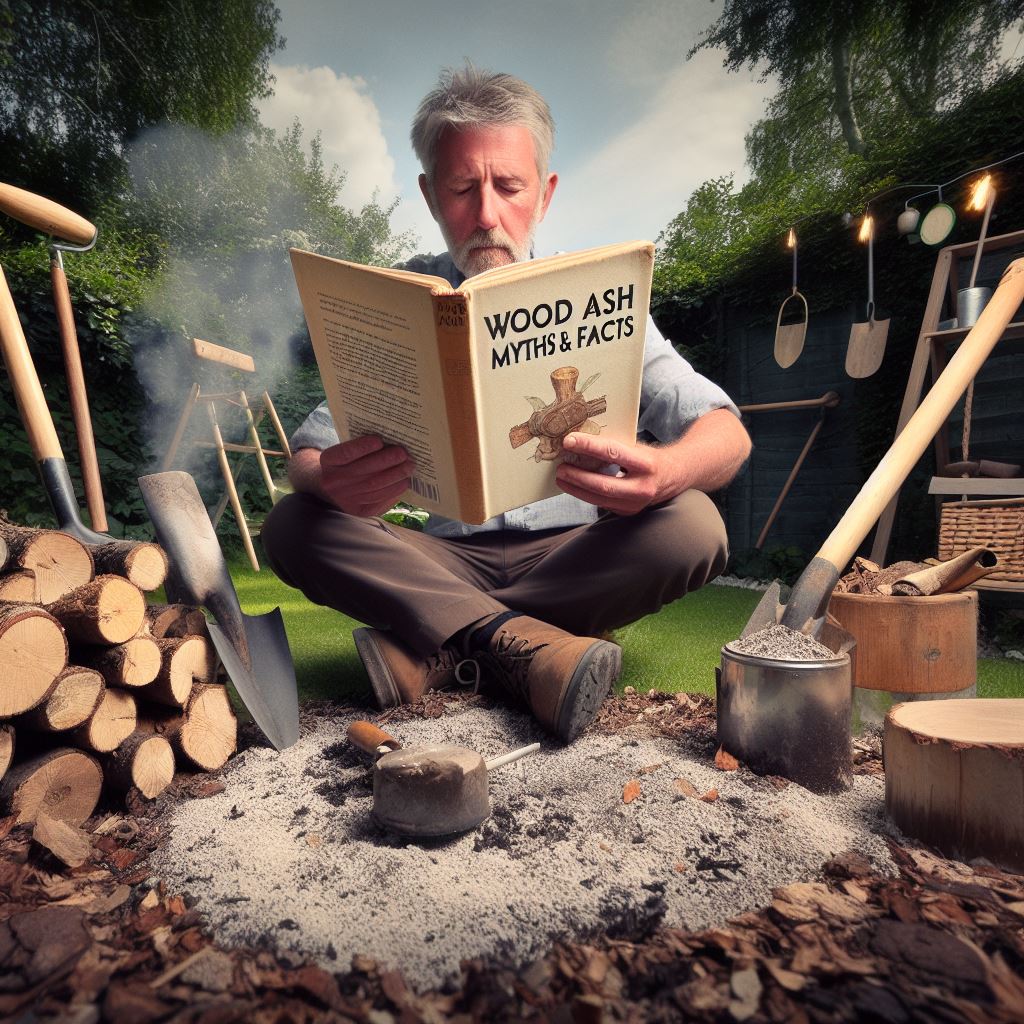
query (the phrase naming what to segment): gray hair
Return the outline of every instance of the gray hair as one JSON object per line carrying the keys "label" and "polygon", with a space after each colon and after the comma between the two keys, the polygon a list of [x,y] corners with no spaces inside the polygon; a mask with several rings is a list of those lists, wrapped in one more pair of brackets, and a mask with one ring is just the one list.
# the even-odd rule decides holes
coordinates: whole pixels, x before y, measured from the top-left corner
{"label": "gray hair", "polygon": [[437,84],[422,101],[414,118],[411,131],[412,146],[430,182],[433,178],[439,141],[445,129],[485,126],[520,125],[528,129],[534,141],[537,169],[542,180],[546,176],[554,139],[554,123],[548,104],[536,90],[515,76],[478,69],[468,62],[463,69],[443,68]]}

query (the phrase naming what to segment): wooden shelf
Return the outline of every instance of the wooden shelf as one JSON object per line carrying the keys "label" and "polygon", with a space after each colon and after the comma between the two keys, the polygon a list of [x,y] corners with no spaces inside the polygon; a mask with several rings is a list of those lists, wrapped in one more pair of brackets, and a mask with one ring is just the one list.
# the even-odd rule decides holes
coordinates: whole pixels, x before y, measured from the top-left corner
{"label": "wooden shelf", "polygon": [[[935,339],[941,341],[950,341],[961,340],[970,332],[969,327],[924,332],[921,336],[925,338]],[[1024,338],[1024,322],[1010,322],[1000,340],[1012,340]]]}
{"label": "wooden shelf", "polygon": [[977,477],[965,478],[957,477],[949,478],[936,476],[931,478],[928,494],[950,495],[1024,496],[1024,478],[987,478]]}

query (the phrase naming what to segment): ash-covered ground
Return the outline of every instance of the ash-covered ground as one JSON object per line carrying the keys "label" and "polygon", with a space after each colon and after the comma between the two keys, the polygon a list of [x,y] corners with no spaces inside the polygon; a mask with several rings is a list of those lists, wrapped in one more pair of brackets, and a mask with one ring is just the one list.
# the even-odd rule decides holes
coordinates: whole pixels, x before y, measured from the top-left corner
{"label": "ash-covered ground", "polygon": [[[445,984],[457,975],[461,960],[478,956],[523,965],[559,939],[583,939],[598,933],[633,936],[659,924],[699,930],[770,902],[773,887],[817,877],[825,859],[854,848],[884,870],[892,869],[884,836],[883,785],[879,777],[856,776],[853,791],[837,796],[817,796],[795,785],[780,787],[745,770],[724,772],[680,740],[588,733],[566,748],[544,737],[527,716],[513,710],[452,703],[439,718],[402,720],[390,727],[404,746],[440,742],[472,747],[487,758],[541,739],[541,752],[491,775],[492,816],[475,831],[451,839],[415,842],[388,835],[372,821],[371,762],[348,746],[344,732],[356,714],[325,718],[305,726],[299,744],[281,753],[259,746],[243,751],[223,774],[225,792],[179,805],[164,822],[166,840],[151,858],[151,867],[172,891],[191,893],[222,943],[270,943],[310,953],[331,969],[345,969],[357,952],[398,968],[420,990]],[[622,793],[629,782],[639,782],[640,794],[626,804]],[[718,793],[708,801],[683,792]]]}

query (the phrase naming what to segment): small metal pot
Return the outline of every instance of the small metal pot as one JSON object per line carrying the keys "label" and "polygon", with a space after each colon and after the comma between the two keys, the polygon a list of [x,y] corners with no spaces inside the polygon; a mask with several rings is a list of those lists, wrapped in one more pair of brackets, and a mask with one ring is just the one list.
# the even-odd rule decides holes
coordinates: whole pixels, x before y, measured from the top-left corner
{"label": "small metal pot", "polygon": [[843,791],[852,785],[852,680],[850,655],[845,653],[830,661],[797,661],[773,659],[736,652],[727,646],[721,651],[721,668],[717,671],[718,741],[727,751],[759,773],[782,775],[812,791],[820,793]]}
{"label": "small metal pot", "polygon": [[957,294],[957,314],[958,326],[962,328],[973,327],[990,299],[992,295],[992,289],[985,287],[973,287],[959,290]]}

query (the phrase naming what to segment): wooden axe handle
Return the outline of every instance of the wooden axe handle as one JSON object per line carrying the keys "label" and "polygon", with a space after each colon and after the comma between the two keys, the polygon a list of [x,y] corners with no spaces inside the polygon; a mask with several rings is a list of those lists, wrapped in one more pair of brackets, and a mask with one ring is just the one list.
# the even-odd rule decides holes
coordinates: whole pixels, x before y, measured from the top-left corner
{"label": "wooden axe handle", "polygon": [[52,201],[11,185],[0,182],[0,211],[29,226],[77,245],[89,245],[96,238],[96,227],[82,217]]}
{"label": "wooden axe handle", "polygon": [[368,721],[361,720],[353,723],[347,729],[347,740],[362,751],[372,755],[377,753],[379,747],[386,746],[392,749],[400,749],[400,743],[393,737]]}
{"label": "wooden axe handle", "polygon": [[970,382],[978,373],[1024,299],[1024,257],[1011,262],[978,320],[893,443],[818,553],[819,557],[841,572],[936,435]]}

